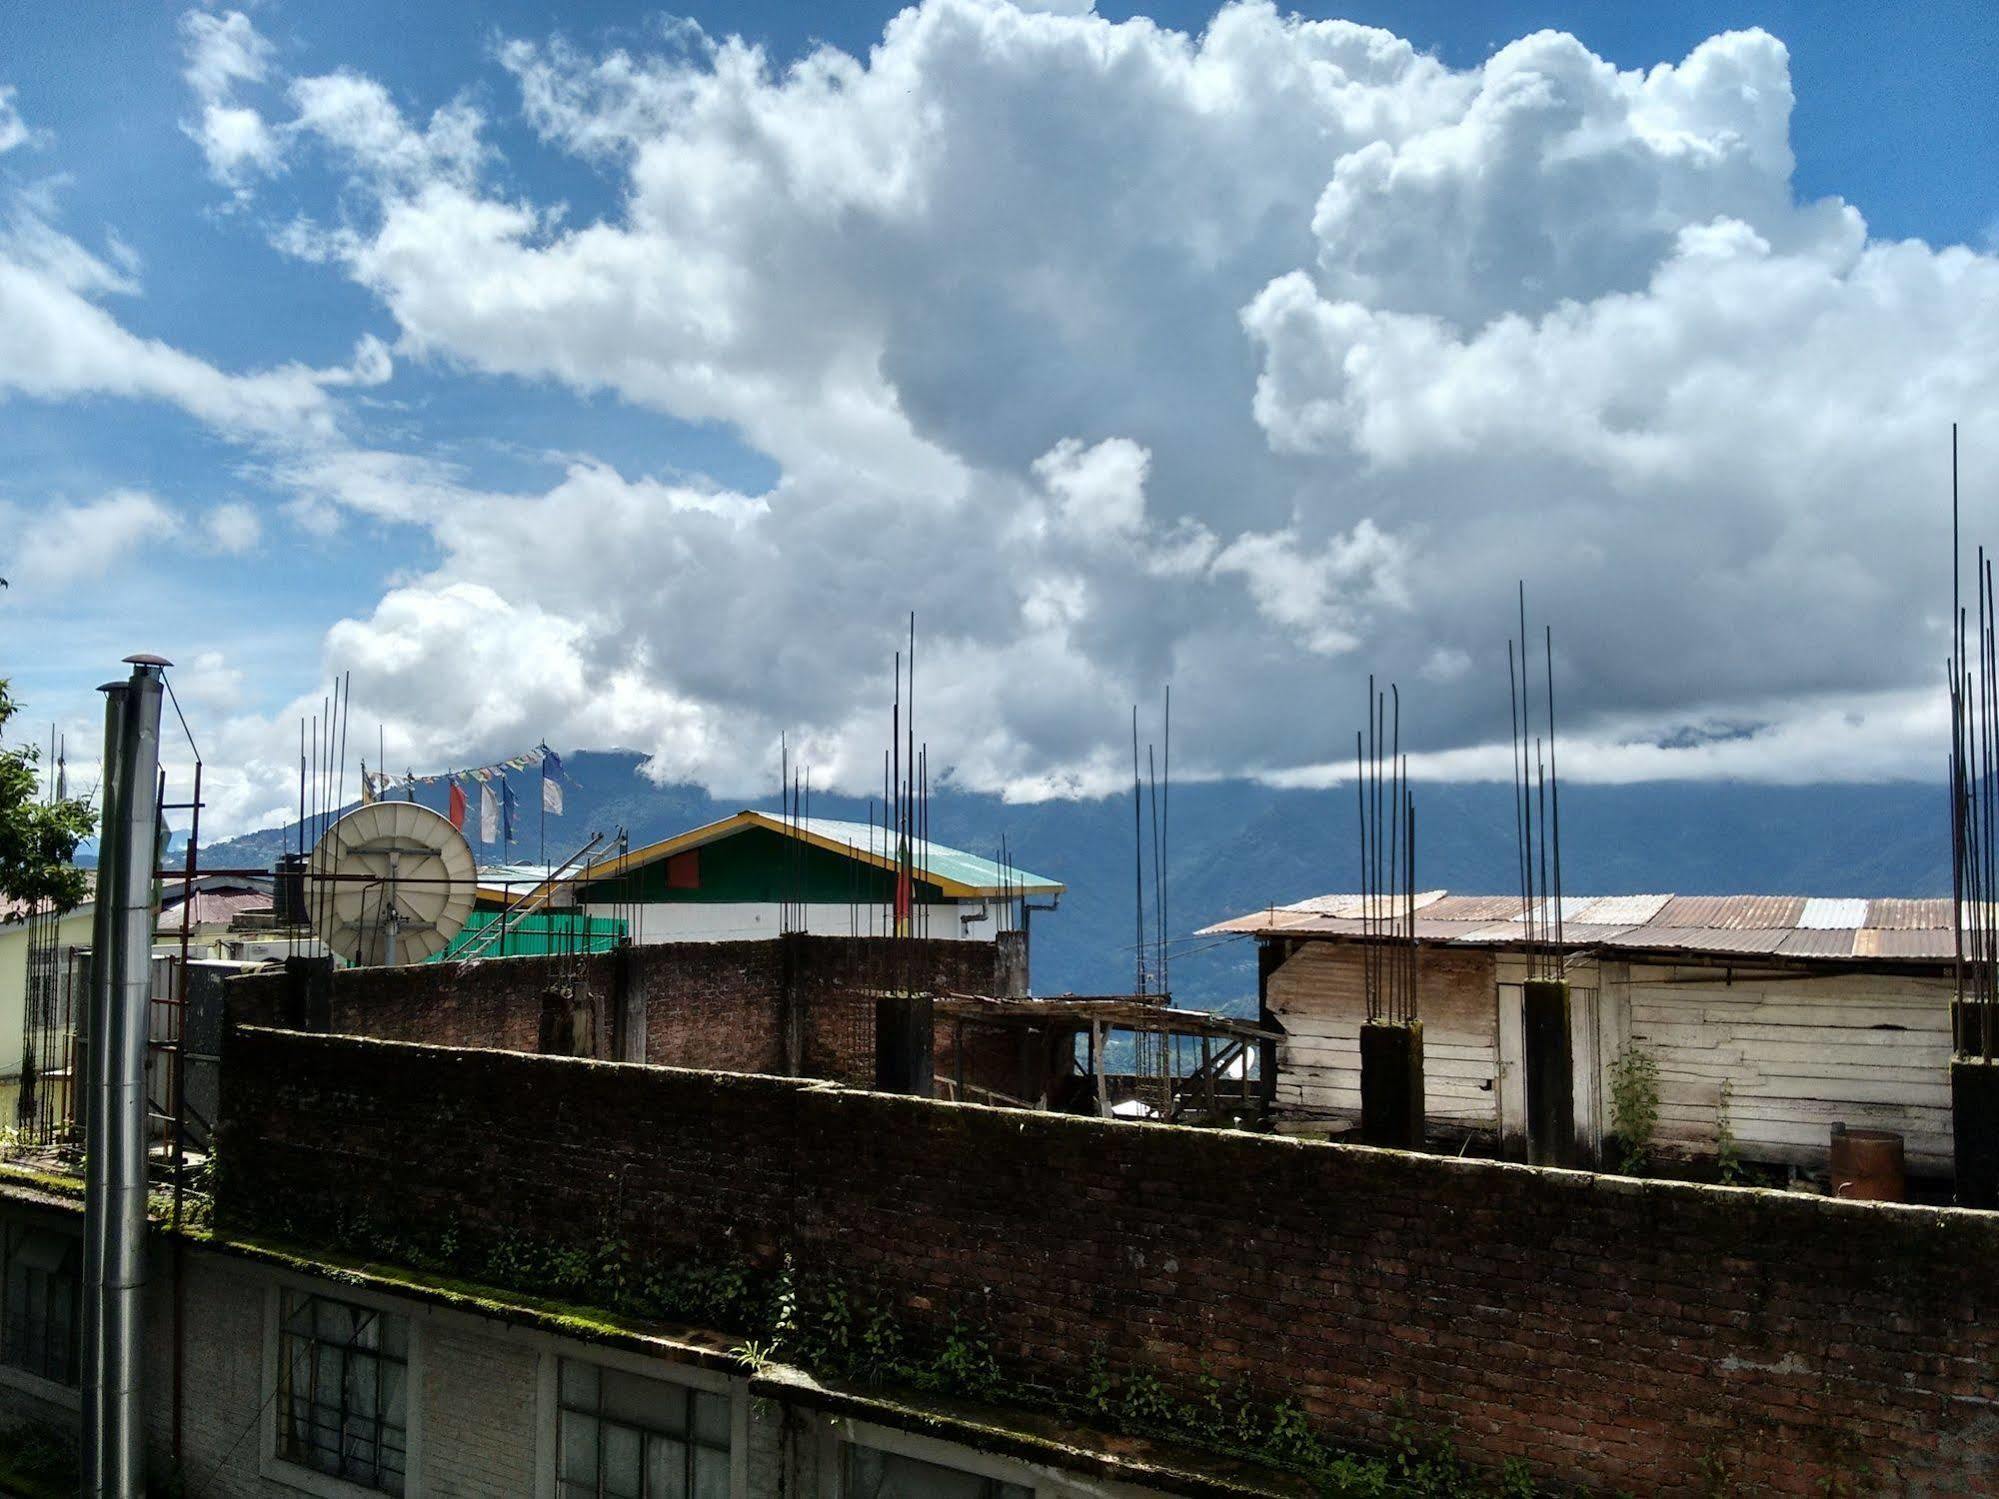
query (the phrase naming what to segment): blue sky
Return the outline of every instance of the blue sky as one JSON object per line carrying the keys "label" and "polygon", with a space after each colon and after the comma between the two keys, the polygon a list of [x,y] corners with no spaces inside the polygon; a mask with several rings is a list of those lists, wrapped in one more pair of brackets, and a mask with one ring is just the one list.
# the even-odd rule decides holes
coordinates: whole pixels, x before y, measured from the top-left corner
{"label": "blue sky", "polygon": [[[1484,774],[1490,740],[1464,675],[1500,625],[1461,602],[1545,566],[1550,609],[1584,640],[1562,664],[1588,733],[1579,774],[1925,775],[1929,634],[1917,543],[1896,559],[1888,475],[1933,503],[1947,420],[1991,416],[1992,362],[1978,351],[1999,240],[1999,13],[1989,6],[1366,4],[1305,12],[1387,28],[1442,69],[1382,53],[1345,97],[1264,119],[1244,82],[1330,45],[1274,13],[1236,24],[1200,89],[1172,47],[1114,25],[1136,15],[1199,36],[1213,9],[1170,3],[1032,20],[940,0],[902,22],[883,60],[929,114],[855,75],[824,95],[781,72],[822,41],[866,61],[894,10],[785,3],[687,8],[710,40],[741,32],[778,66],[752,78],[658,11],[615,5],[268,4],[236,18],[251,57],[205,101],[260,131],[262,156],[226,162],[201,134],[200,44],[231,12],[84,4],[0,21],[0,187],[21,294],[59,320],[102,312],[126,338],[91,369],[0,378],[4,659],[31,716],[88,732],[91,687],[130,648],[173,655],[233,760],[245,819],[278,781],[270,760],[330,669],[356,670],[358,701],[411,758],[458,763],[538,741],[647,749],[662,775],[754,780],[780,728],[814,746],[833,776],[866,769],[880,663],[905,606],[933,622],[962,778],[1029,796],[1095,788],[1114,758],[1115,707],[1171,676],[1210,707],[1209,772],[1311,777],[1327,755],[1288,732],[1285,682],[1337,697],[1374,666],[1435,687],[1422,744],[1434,774]],[[1826,431],[1798,398],[1845,349],[1888,389],[1936,388],[1933,406],[1885,412],[1878,442]],[[1683,621],[1608,630],[1635,571],[1665,565],[1656,608],[1689,611],[1678,661],[1631,663],[1632,647]],[[1619,382],[1577,419],[1602,433],[1585,444],[1501,407],[1546,377],[1537,409]],[[1713,46],[1682,88],[1587,71],[1676,65],[1723,31],[1762,26],[1788,48]],[[469,156],[423,129],[454,105],[474,119]],[[283,417],[199,406],[209,376]],[[1814,454],[1794,481],[1759,477],[1787,442]],[[1586,51],[1510,47],[1542,27],[1572,32]],[[1787,84],[1796,106],[1773,148],[1764,103]],[[1825,410],[1878,410],[1858,373]],[[1574,554],[1494,545],[1545,530]],[[172,374],[128,375],[148,348],[172,354]],[[1703,401],[1730,418],[1710,444],[1693,423]],[[1546,95],[1498,126],[1501,99]],[[1757,414],[1725,389],[1771,393]]]}

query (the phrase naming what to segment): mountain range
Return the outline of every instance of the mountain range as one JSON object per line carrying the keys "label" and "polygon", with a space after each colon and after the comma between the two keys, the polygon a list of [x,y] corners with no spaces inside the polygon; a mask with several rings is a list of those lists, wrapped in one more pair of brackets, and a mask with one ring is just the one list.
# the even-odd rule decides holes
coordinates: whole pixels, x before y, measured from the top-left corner
{"label": "mountain range", "polygon": [[[1561,797],[1564,889],[1575,895],[1674,891],[1681,894],[1776,893],[1859,897],[1949,894],[1948,804],[1940,788],[1918,784],[1831,784],[1790,787],[1722,781],[1564,786]],[[1194,932],[1225,917],[1357,885],[1352,789],[1293,790],[1236,780],[1177,785],[1169,793],[1168,926],[1174,997],[1183,1004],[1240,1011],[1254,1007],[1254,956],[1249,941],[1201,939]],[[1036,992],[1120,993],[1134,982],[1134,821],[1131,797],[1011,805],[994,796],[944,790],[931,796],[931,828],[935,841],[994,856],[1004,836],[1015,865],[1066,884],[1059,910],[1034,916],[1032,968]],[[595,831],[626,830],[635,846],[741,811],[696,786],[656,784],[641,773],[635,752],[578,752],[565,758],[565,814],[548,820],[549,853],[558,861]],[[1483,783],[1418,783],[1417,885],[1469,893],[1502,893],[1517,888],[1513,813],[1508,786]],[[203,865],[266,865],[295,843],[295,827],[263,830],[204,848]],[[516,782],[524,810],[522,838],[503,857],[530,862],[540,858],[534,772]],[[813,815],[866,819],[867,802],[815,794]],[[418,798],[442,810],[445,787],[421,787]],[[478,848],[482,860],[502,861],[500,849]],[[1146,928],[1155,933],[1148,874]],[[775,808],[776,796],[751,805]]]}

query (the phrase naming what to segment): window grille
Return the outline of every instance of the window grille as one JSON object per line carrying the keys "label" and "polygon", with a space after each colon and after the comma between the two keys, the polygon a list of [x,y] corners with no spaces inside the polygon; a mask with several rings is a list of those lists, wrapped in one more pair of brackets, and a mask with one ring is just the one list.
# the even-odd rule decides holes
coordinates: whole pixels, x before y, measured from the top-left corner
{"label": "window grille", "polygon": [[0,1362],[59,1384],[74,1386],[78,1383],[80,1299],[80,1240],[51,1230],[9,1223],[0,1242],[0,1289]]}
{"label": "window grille", "polygon": [[408,1322],[402,1317],[320,1296],[289,1291],[282,1292],[277,1402],[277,1454],[287,1461],[388,1494],[403,1495],[407,1454]]}
{"label": "window grille", "polygon": [[845,1449],[842,1499],[1034,1499],[1034,1490],[1028,1486],[971,1473],[858,1444],[849,1444]]}
{"label": "window grille", "polygon": [[731,1465],[731,1408],[728,1396],[565,1359],[560,1364],[559,1499],[729,1499]]}

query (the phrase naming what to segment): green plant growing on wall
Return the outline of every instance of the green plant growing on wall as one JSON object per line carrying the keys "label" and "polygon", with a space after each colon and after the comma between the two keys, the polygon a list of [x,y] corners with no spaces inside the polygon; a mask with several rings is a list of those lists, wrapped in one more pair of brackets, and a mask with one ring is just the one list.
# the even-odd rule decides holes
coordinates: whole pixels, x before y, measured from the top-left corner
{"label": "green plant growing on wall", "polygon": [[692,1321],[734,1335],[730,1354],[752,1376],[779,1364],[796,1365],[824,1378],[847,1379],[1072,1416],[1129,1434],[1185,1444],[1304,1475],[1328,1495],[1434,1496],[1438,1499],[1513,1499],[1536,1492],[1527,1470],[1513,1463],[1496,1473],[1480,1472],[1456,1456],[1448,1431],[1425,1430],[1404,1418],[1391,1451],[1374,1456],[1343,1449],[1319,1433],[1298,1403],[1255,1390],[1240,1378],[1229,1388],[1204,1371],[1185,1395],[1168,1386],[1163,1371],[1111,1367],[1101,1347],[1075,1378],[1051,1385],[1026,1379],[1002,1362],[994,1330],[974,1320],[954,1318],[946,1330],[904,1325],[897,1299],[879,1283],[839,1277],[782,1254],[774,1267],[746,1260],[641,1260],[590,1241],[555,1243],[512,1227],[473,1242],[411,1224],[396,1231],[363,1215],[329,1214],[318,1204],[300,1203],[274,1217],[291,1240],[327,1240],[376,1264],[413,1266],[448,1277],[459,1289],[507,1289],[540,1298],[553,1291],[575,1298],[561,1314],[588,1320],[588,1306],[655,1319]]}
{"label": "green plant growing on wall", "polygon": [[1643,1175],[1650,1162],[1652,1142],[1658,1119],[1659,1091],[1659,1069],[1657,1059],[1635,1041],[1625,1043],[1610,1066],[1611,1098],[1611,1121],[1621,1172],[1632,1175]]}
{"label": "green plant growing on wall", "polygon": [[1731,1115],[1732,1081],[1724,1079],[1720,1085],[1717,1104],[1717,1161],[1719,1180],[1724,1184],[1735,1185],[1747,1180],[1733,1128]]}

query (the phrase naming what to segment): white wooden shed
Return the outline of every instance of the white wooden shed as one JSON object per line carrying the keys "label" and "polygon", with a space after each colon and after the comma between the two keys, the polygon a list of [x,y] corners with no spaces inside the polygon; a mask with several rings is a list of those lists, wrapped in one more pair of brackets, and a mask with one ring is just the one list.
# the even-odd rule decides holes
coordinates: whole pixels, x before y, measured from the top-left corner
{"label": "white wooden shed", "polygon": [[[1564,898],[1563,964],[1573,987],[1571,1049],[1578,1148],[1585,1159],[1599,1159],[1611,1129],[1609,1067],[1626,1045],[1642,1045],[1659,1063],[1659,1149],[1692,1158],[1714,1155],[1724,1122],[1744,1160],[1819,1169],[1835,1123],[1901,1132],[1912,1172],[1947,1177],[1952,1163],[1949,1061],[1955,942],[1949,901],[1654,895]],[[1520,899],[1433,893],[1418,895],[1419,1000],[1425,1031],[1426,1114],[1432,1140],[1466,1138],[1508,1154],[1518,1152],[1526,1131],[1521,996],[1527,961]],[[1256,936],[1265,948],[1260,988],[1265,1021],[1284,1033],[1275,1047],[1272,1107],[1278,1129],[1299,1133],[1340,1132],[1359,1119],[1359,1027],[1366,1011],[1360,973],[1367,941],[1358,897],[1333,895],[1264,910],[1207,930]],[[1534,930],[1553,927],[1540,912]]]}

